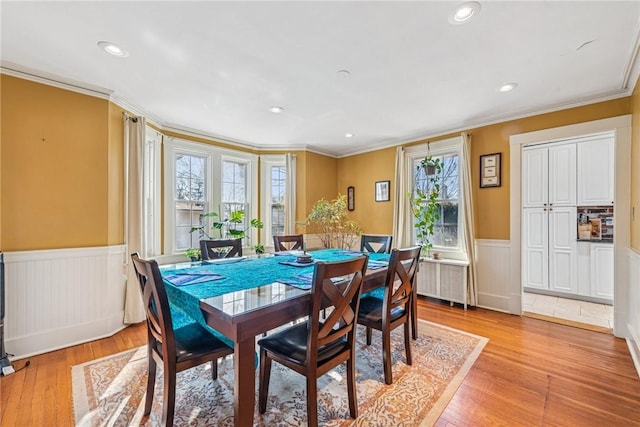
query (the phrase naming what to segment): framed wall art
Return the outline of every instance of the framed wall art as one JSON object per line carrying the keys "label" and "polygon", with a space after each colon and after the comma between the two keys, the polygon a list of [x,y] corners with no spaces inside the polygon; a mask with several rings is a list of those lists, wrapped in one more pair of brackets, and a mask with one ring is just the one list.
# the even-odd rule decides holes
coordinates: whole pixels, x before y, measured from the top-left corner
{"label": "framed wall art", "polygon": [[352,212],[355,208],[355,190],[353,186],[349,186],[347,190],[347,209]]}
{"label": "framed wall art", "polygon": [[494,154],[480,155],[480,188],[495,187],[501,186],[501,153],[492,153]]}
{"label": "framed wall art", "polygon": [[390,181],[379,181],[375,183],[375,201],[377,202],[390,201]]}

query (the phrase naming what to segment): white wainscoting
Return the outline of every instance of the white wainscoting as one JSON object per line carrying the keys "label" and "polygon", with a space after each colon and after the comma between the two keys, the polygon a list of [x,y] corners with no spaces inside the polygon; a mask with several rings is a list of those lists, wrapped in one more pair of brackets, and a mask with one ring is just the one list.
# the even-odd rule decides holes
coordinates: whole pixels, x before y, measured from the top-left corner
{"label": "white wainscoting", "polygon": [[629,298],[627,318],[627,343],[637,371],[640,377],[640,253],[630,249],[629,248],[628,253],[629,260],[628,264],[629,268]]}
{"label": "white wainscoting", "polygon": [[510,241],[503,240],[476,239],[477,290],[478,290],[478,297],[477,306],[494,310],[510,313],[511,302],[510,275]]}
{"label": "white wainscoting", "polygon": [[124,261],[124,245],[107,247],[8,252],[4,254],[6,291],[5,340],[7,353],[14,354],[13,360],[109,336],[123,328],[125,288]]}

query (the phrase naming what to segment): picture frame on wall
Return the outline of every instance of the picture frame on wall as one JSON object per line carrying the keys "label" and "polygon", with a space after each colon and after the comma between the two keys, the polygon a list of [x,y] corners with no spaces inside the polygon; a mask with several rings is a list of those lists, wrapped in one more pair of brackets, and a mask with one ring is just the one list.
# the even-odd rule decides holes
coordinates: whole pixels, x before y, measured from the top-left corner
{"label": "picture frame on wall", "polygon": [[390,201],[390,181],[379,181],[375,183],[375,201],[379,202]]}
{"label": "picture frame on wall", "polygon": [[501,153],[493,153],[480,156],[480,188],[497,187],[501,187]]}
{"label": "picture frame on wall", "polygon": [[349,186],[347,190],[347,209],[352,212],[355,208],[355,190],[353,186]]}

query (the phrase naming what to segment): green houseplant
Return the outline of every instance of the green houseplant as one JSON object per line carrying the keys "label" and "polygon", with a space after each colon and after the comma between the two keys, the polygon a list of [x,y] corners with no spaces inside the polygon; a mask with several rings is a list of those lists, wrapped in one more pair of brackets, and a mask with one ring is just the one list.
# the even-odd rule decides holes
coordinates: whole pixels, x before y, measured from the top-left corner
{"label": "green houseplant", "polygon": [[191,260],[192,261],[199,261],[201,258],[201,254],[200,249],[194,248],[190,248],[185,251],[185,256]]}
{"label": "green houseplant", "polygon": [[[262,229],[264,225],[262,221],[255,218],[251,219],[246,227],[243,225],[245,221],[245,213],[242,209],[231,212],[228,218],[221,220],[214,220],[210,229],[216,233],[218,239],[225,239],[229,238],[234,239],[249,237],[248,232],[250,228]],[[191,233],[196,232],[200,233],[200,239],[215,239],[212,235],[207,232],[204,225],[192,227],[190,230]],[[252,247],[256,253],[264,253],[265,249],[263,244],[257,243]],[[220,218],[219,212],[210,212],[202,215],[204,218]]]}
{"label": "green houseplant", "polygon": [[[244,224],[245,214],[244,210],[237,210],[231,212],[228,218],[221,220],[214,220],[211,226],[211,230],[217,230],[216,233],[220,239],[227,238],[243,238],[247,236],[247,232],[250,227],[258,229],[262,229],[264,226],[263,222],[258,219],[251,219],[248,226],[245,228],[241,227]],[[196,226],[191,228],[190,232],[199,232],[202,238],[210,239],[215,238],[207,232],[204,225]],[[202,215],[204,218],[220,218],[220,214],[217,212],[210,212]]]}
{"label": "green houseplant", "polygon": [[436,223],[440,218],[440,206],[439,199],[441,186],[440,182],[442,169],[442,163],[441,159],[437,157],[432,157],[429,153],[416,167],[416,177],[422,176],[426,178],[424,186],[416,186],[415,193],[408,195],[411,199],[411,206],[415,219],[416,236],[422,247],[422,256],[429,256],[433,245],[431,238],[434,233],[434,227]]}
{"label": "green houseplant", "polygon": [[350,249],[362,233],[362,229],[354,220],[349,217],[347,206],[347,200],[346,195],[339,195],[335,200],[328,201],[323,198],[316,203],[307,217],[304,223],[299,224],[319,237],[324,248],[335,248]]}

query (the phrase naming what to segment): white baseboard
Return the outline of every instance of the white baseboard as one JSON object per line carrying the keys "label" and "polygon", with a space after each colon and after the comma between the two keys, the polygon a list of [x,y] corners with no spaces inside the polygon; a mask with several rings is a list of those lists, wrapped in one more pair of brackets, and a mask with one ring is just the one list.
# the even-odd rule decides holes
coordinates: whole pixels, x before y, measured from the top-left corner
{"label": "white baseboard", "polygon": [[31,335],[7,340],[6,345],[11,354],[16,354],[10,360],[16,360],[88,342],[111,336],[118,332],[127,326],[123,324],[124,310],[104,319],[98,319],[92,322],[79,325],[75,325],[50,331],[45,331]]}

